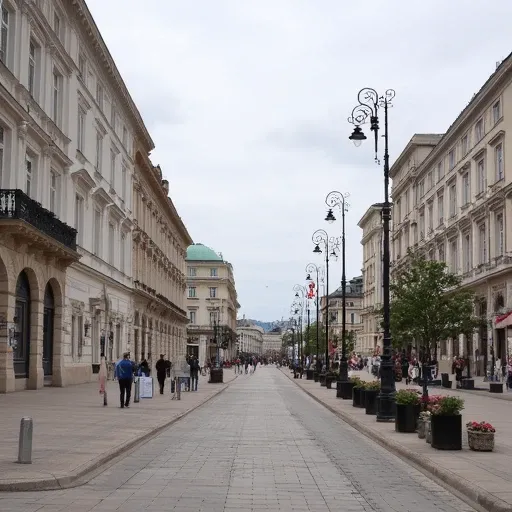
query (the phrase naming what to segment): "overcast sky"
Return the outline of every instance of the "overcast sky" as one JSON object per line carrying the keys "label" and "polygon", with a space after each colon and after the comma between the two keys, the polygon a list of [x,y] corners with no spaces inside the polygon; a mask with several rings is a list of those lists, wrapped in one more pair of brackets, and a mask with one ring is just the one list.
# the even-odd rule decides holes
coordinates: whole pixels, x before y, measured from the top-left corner
{"label": "overcast sky", "polygon": [[[347,277],[360,276],[362,264],[361,233],[357,223],[370,204],[383,199],[382,168],[374,164],[371,143],[355,148],[348,138],[353,127],[346,122],[361,87],[369,86],[383,92],[387,87],[396,89],[395,107],[390,111],[390,155],[393,162],[414,132],[441,133],[447,128],[512,48],[512,0],[431,0],[427,2],[398,0],[354,2],[343,0],[144,0],[88,0],[88,5],[155,142],[153,162],[160,165],[170,184],[171,196],[194,241],[208,245],[233,264],[242,315],[267,321],[289,316],[293,284],[304,284],[306,263],[321,263],[321,256],[312,254],[311,234],[320,227],[338,235],[341,225],[325,223],[325,195],[332,190],[350,193],[350,210],[347,214]],[[340,261],[331,263],[331,290],[340,285]]]}

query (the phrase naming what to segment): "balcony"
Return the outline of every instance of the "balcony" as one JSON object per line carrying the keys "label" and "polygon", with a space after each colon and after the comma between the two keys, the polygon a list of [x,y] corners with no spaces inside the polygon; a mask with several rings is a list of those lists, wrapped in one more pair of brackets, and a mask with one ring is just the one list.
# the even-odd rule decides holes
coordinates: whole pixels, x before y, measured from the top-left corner
{"label": "balcony", "polygon": [[58,219],[53,212],[43,208],[41,204],[32,199],[22,191],[18,189],[0,189],[0,232],[12,236],[15,242],[26,245],[30,248],[44,252],[69,264],[77,260],[81,257],[77,252],[77,231]]}

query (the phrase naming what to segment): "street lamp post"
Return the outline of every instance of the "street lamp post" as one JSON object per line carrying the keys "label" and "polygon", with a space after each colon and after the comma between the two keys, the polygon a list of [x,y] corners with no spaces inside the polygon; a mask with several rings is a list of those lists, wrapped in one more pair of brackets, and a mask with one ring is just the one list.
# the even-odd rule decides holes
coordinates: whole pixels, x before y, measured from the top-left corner
{"label": "street lamp post", "polygon": [[303,360],[303,333],[302,318],[304,314],[306,294],[306,287],[298,284],[297,284],[292,288],[295,292],[295,305],[300,309],[299,324],[300,333],[299,340],[299,352],[300,366],[302,366]]}
{"label": "street lamp post", "polygon": [[378,115],[380,108],[384,108],[384,201],[382,205],[383,239],[383,349],[380,368],[381,378],[381,388],[378,400],[377,421],[389,421],[395,418],[395,383],[393,373],[393,364],[391,354],[392,350],[390,328],[390,234],[391,204],[389,200],[389,162],[388,139],[388,111],[396,92],[390,88],[381,97],[373,88],[364,88],[358,92],[358,104],[353,110],[351,115],[348,119],[355,127],[349,138],[358,146],[366,139],[360,125],[370,122],[370,128],[374,133],[375,161],[380,164],[378,157],[379,121]]}
{"label": "street lamp post", "polygon": [[319,351],[320,325],[319,308],[319,290],[320,280],[324,280],[324,266],[318,266],[313,263],[309,263],[306,267],[307,275],[306,280],[311,280],[311,273],[316,272],[316,338],[316,373],[319,374],[321,370],[320,356]]}
{"label": "street lamp post", "polygon": [[325,361],[326,369],[326,373],[329,369],[329,348],[328,344],[329,336],[329,265],[330,257],[336,258],[339,250],[340,241],[338,237],[330,237],[325,230],[319,229],[313,233],[312,240],[315,245],[313,252],[317,254],[321,254],[320,244],[324,245],[325,256],[326,278],[326,315],[325,319],[326,335]]}

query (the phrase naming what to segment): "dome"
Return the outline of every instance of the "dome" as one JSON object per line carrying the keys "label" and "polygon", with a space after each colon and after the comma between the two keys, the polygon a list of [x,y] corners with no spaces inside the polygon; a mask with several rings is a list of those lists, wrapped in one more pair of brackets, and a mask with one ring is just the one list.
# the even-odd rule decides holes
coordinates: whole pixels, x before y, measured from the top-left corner
{"label": "dome", "polygon": [[196,243],[188,247],[187,250],[186,261],[224,261],[215,251],[208,247],[200,243]]}

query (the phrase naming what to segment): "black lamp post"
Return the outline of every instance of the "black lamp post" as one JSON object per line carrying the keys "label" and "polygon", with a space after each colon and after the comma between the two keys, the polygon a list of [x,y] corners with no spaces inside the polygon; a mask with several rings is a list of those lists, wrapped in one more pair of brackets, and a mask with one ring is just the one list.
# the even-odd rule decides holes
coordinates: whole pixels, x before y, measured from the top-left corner
{"label": "black lamp post", "polygon": [[320,244],[324,245],[326,270],[326,314],[325,318],[326,336],[325,360],[326,370],[327,372],[329,369],[329,348],[328,344],[329,336],[329,265],[330,257],[336,258],[339,250],[340,241],[338,237],[330,237],[325,230],[319,229],[313,233],[312,240],[315,245],[313,252],[317,254],[321,254]]}
{"label": "black lamp post", "polygon": [[[307,281],[312,280],[311,275],[314,271],[316,274],[316,339],[316,352],[317,366],[316,370],[319,374],[321,370],[320,362],[319,345],[320,332],[319,301],[319,290],[320,280],[324,281],[324,275],[325,271],[323,266],[318,266],[313,263],[309,263],[306,267],[306,272],[308,273],[306,279]],[[309,315],[308,319],[309,322]]]}
{"label": "black lamp post", "polygon": [[358,92],[358,105],[354,108],[348,121],[356,126],[349,138],[358,147],[366,138],[360,126],[368,122],[370,123],[370,129],[374,132],[375,162],[380,163],[378,157],[379,119],[378,115],[380,107],[384,109],[384,201],[382,205],[383,239],[383,349],[380,368],[381,376],[381,388],[378,401],[377,421],[389,421],[395,418],[395,401],[394,397],[396,389],[393,373],[393,364],[391,355],[390,312],[390,234],[391,204],[389,200],[389,163],[388,140],[388,111],[396,92],[391,89],[386,90],[382,97],[373,89],[365,88]]}
{"label": "black lamp post", "polygon": [[336,219],[333,213],[333,208],[337,208],[341,209],[342,219],[341,250],[342,262],[342,274],[341,278],[342,294],[342,354],[340,364],[339,382],[348,382],[348,363],[346,351],[346,255],[345,232],[345,213],[349,206],[346,200],[349,194],[343,194],[336,191],[332,191],[327,196],[325,201],[329,209],[325,220],[332,224]]}
{"label": "black lamp post", "polygon": [[299,328],[300,332],[299,339],[299,352],[300,366],[302,366],[304,354],[303,353],[303,326],[302,324],[305,307],[306,292],[306,288],[301,285],[297,284],[292,288],[295,292],[295,303],[300,311],[299,322]]}

